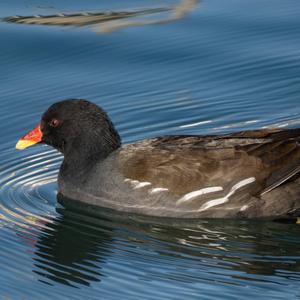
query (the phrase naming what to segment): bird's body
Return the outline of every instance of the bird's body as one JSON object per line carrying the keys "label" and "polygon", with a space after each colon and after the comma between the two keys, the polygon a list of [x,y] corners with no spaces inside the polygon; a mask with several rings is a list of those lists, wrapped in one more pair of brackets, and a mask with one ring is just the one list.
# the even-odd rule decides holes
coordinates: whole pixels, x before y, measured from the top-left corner
{"label": "bird's body", "polygon": [[[69,198],[93,205],[128,212],[154,216],[184,218],[246,218],[269,217],[298,214],[300,210],[300,129],[268,129],[242,132],[218,136],[167,136],[144,140],[131,144],[121,146],[119,136],[105,113],[95,105],[78,99],[77,101],[66,101],[55,104],[44,114],[41,127],[44,142],[54,146],[64,154],[65,158],[60,169],[58,181],[60,193]],[[61,124],[56,128],[46,128],[55,117]],[[77,127],[70,121],[78,117]]]}

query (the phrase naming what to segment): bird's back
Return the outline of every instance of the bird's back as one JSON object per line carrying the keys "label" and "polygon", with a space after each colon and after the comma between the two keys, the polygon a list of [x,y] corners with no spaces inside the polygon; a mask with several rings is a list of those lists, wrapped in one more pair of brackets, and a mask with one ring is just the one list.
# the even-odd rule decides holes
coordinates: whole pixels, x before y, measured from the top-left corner
{"label": "bird's back", "polygon": [[103,162],[95,166],[91,171],[87,185],[80,188],[87,202],[95,205],[107,207],[119,210],[150,215],[174,217],[265,217],[282,215],[300,208],[300,185],[298,177],[300,173],[300,129],[280,130],[276,128],[266,130],[248,131],[220,136],[167,136],[142,141],[127,145],[114,152]]}

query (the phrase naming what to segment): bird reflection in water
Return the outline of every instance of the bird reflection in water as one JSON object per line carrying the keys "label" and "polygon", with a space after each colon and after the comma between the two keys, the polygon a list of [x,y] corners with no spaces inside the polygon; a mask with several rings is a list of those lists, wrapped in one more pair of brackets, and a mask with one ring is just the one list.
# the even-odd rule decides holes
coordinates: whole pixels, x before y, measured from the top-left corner
{"label": "bird reflection in water", "polygon": [[59,208],[60,217],[54,222],[48,224],[43,229],[36,243],[35,258],[34,256],[35,266],[33,272],[40,275],[40,281],[50,284],[57,282],[75,287],[79,285],[84,285],[88,286],[92,282],[101,281],[101,264],[105,262],[105,259],[109,252],[112,236],[111,228],[106,228],[104,219],[99,221],[87,215],[83,215],[67,209]]}
{"label": "bird reflection in water", "polygon": [[[33,272],[38,274],[38,281],[52,285],[58,283],[74,287],[88,286],[95,282],[101,283],[103,275],[109,276],[106,269],[107,263],[113,255],[117,255],[119,260],[123,261],[128,268],[139,269],[139,280],[161,280],[182,281],[194,284],[204,281],[211,281],[229,284],[244,284],[245,281],[254,280],[260,275],[271,276],[280,272],[280,276],[292,276],[291,271],[300,272],[300,261],[288,258],[300,256],[295,243],[298,227],[294,224],[280,224],[266,221],[210,220],[194,221],[155,219],[147,217],[123,214],[86,206],[58,195],[58,200],[66,207],[57,209],[60,215],[54,222],[43,224],[42,229],[34,245],[34,263]],[[235,271],[224,275],[224,269],[231,269]],[[289,232],[287,236],[281,236],[282,231]],[[285,252],[289,254],[285,259],[281,259]]]}

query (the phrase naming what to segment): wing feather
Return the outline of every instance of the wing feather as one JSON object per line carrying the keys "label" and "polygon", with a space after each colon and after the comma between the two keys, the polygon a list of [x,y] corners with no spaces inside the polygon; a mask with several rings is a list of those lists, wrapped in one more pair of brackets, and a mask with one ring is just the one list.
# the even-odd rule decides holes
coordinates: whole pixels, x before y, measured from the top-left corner
{"label": "wing feather", "polygon": [[273,129],[270,130],[250,131],[221,136],[167,136],[136,143],[127,146],[122,162],[123,172],[127,178],[144,182],[151,182],[153,187],[167,188],[178,196],[182,196],[193,191],[214,186],[221,186],[226,194],[233,184],[245,178],[254,177],[257,183],[251,186],[255,195],[265,194],[283,184],[300,172],[300,148],[299,144],[300,130],[296,129],[285,130]]}

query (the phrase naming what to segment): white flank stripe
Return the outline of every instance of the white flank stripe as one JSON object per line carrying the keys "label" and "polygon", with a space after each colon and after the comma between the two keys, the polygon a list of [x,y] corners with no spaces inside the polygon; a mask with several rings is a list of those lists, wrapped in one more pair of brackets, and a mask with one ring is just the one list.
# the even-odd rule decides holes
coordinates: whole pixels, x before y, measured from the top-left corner
{"label": "white flank stripe", "polygon": [[180,204],[184,202],[188,201],[198,196],[205,195],[203,194],[211,193],[219,191],[221,191],[224,189],[220,186],[215,186],[217,187],[209,187],[194,191],[187,194],[186,194],[177,201],[176,204]]}
{"label": "white flank stripe", "polygon": [[136,185],[140,182],[137,180],[130,180],[130,184],[135,186]]}
{"label": "white flank stripe", "polygon": [[164,191],[168,191],[168,189],[166,188],[154,188],[150,190],[150,194],[153,194]]}
{"label": "white flank stripe", "polygon": [[249,184],[255,181],[256,180],[254,177],[250,177],[239,182],[233,186],[228,194],[224,197],[212,200],[209,201],[205,203],[200,207],[199,211],[202,211],[212,207],[218,205],[228,202],[230,196],[232,196],[236,191],[237,190],[244,186]]}
{"label": "white flank stripe", "polygon": [[123,182],[129,182],[133,188],[133,189],[137,189],[145,186],[151,185],[151,183],[149,182],[141,182],[137,180],[134,180],[127,178],[123,180],[125,181]]}
{"label": "white flank stripe", "polygon": [[247,209],[248,207],[248,205],[243,205],[240,209],[240,211],[243,211]]}
{"label": "white flank stripe", "polygon": [[151,185],[151,183],[149,182],[140,182],[133,188],[136,189],[146,186]]}

